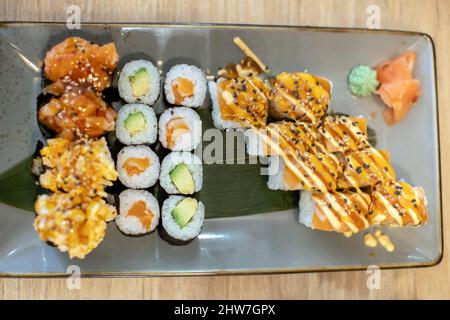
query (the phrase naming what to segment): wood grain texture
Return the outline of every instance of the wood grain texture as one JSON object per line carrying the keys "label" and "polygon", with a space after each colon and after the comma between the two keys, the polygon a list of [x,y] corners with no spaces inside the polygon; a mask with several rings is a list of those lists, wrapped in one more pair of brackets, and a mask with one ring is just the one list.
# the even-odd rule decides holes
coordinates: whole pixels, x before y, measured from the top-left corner
{"label": "wood grain texture", "polygon": [[[441,144],[444,223],[445,239],[450,229],[450,220],[448,216],[449,199],[444,196],[450,192],[450,138],[450,115],[448,110],[450,81],[448,30],[450,32],[450,1],[444,0],[287,0],[181,0],[141,1],[137,0],[81,1],[32,1],[0,0],[0,21],[65,21],[65,5],[75,4],[81,6],[82,21],[123,22],[212,22],[353,27],[366,27],[366,9],[368,4],[376,4],[381,8],[382,28],[427,32],[436,42],[437,54]],[[381,290],[368,290],[366,284],[367,275],[365,271],[301,274],[244,276],[193,277],[106,279],[82,279],[81,290],[67,290],[65,279],[0,279],[0,299],[7,299],[112,299],[116,298],[131,299],[217,299],[226,298],[249,299],[293,299],[297,298],[378,299],[450,298],[450,268],[446,244],[443,261],[435,267],[414,269],[382,271]]]}

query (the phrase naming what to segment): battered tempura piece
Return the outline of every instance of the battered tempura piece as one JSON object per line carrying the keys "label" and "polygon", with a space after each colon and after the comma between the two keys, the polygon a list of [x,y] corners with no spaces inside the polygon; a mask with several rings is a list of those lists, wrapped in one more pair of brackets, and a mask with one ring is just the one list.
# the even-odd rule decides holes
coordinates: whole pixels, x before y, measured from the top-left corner
{"label": "battered tempura piece", "polygon": [[116,215],[116,210],[113,206],[106,204],[104,200],[100,198],[93,198],[77,199],[66,193],[56,193],[51,195],[43,195],[39,196],[35,204],[36,218],[34,222],[34,227],[43,241],[49,241],[55,245],[63,252],[68,252],[70,258],[77,258],[82,259],[98,245],[103,240],[106,230],[107,222],[112,220]]}
{"label": "battered tempura piece", "polygon": [[39,181],[42,187],[54,192],[53,194],[39,196],[35,204],[35,209],[37,214],[34,225],[42,240],[52,242],[62,251],[68,251],[71,258],[76,257],[81,259],[101,242],[104,236],[106,228],[106,222],[112,220],[116,214],[116,208],[106,204],[102,198],[106,197],[105,187],[112,185],[112,181],[116,180],[118,175],[104,137],[98,140],[85,139],[74,141],[58,138],[48,140],[48,146],[41,150],[43,165],[46,170],[40,177]]}
{"label": "battered tempura piece", "polygon": [[69,193],[75,198],[82,199],[86,197],[106,197],[105,187],[112,185],[112,181],[116,180],[118,176],[117,172],[105,139],[93,140],[80,140],[73,142],[62,138],[48,139],[48,146],[44,148],[40,152],[43,160],[43,164],[46,170],[39,178],[41,186],[53,192],[64,192]]}

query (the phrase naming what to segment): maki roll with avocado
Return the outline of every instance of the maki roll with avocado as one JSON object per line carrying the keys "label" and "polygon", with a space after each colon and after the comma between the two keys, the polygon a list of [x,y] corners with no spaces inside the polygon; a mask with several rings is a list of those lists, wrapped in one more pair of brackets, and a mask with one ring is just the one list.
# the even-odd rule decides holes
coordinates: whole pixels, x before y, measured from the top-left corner
{"label": "maki roll with avocado", "polygon": [[159,222],[160,214],[160,208],[157,199],[149,192],[142,190],[136,190],[128,189],[119,194],[119,213],[115,219],[116,224],[122,232],[128,235],[139,235],[151,232],[156,228]]}
{"label": "maki roll with avocado", "polygon": [[127,146],[120,151],[117,158],[117,170],[119,175],[119,179],[127,188],[144,189],[153,186],[157,181],[159,175],[160,165],[158,156],[147,146]]}
{"label": "maki roll with avocado", "polygon": [[203,182],[203,169],[201,160],[195,155],[188,152],[172,152],[164,158],[161,165],[160,182],[161,187],[169,194],[180,194],[189,195],[201,190]]}
{"label": "maki roll with avocado", "polygon": [[126,145],[143,144],[151,144],[155,142],[157,137],[157,119],[154,110],[149,106],[142,104],[129,104],[122,106],[118,113],[118,118],[116,124],[116,134],[119,141]]}
{"label": "maki roll with avocado", "polygon": [[192,109],[185,107],[174,107],[166,110],[161,116],[159,120],[159,139],[163,147],[175,151],[192,151],[198,146],[201,141],[202,127],[202,123],[198,114]]}
{"label": "maki roll with avocado", "polygon": [[173,195],[164,201],[162,208],[162,227],[160,231],[161,236],[172,244],[186,244],[195,238],[200,234],[204,221],[205,210],[203,203],[194,198],[174,195]]}
{"label": "maki roll with avocado", "polygon": [[172,104],[196,108],[203,104],[206,96],[206,78],[202,70],[195,66],[184,64],[180,64],[171,68],[166,75],[164,85],[164,89],[167,101]]}
{"label": "maki roll with avocado", "polygon": [[151,62],[143,60],[134,60],[126,64],[121,71],[118,83],[118,88],[120,96],[129,103],[137,102],[141,102],[149,105],[153,105],[159,96],[160,88],[160,77],[159,70]]}

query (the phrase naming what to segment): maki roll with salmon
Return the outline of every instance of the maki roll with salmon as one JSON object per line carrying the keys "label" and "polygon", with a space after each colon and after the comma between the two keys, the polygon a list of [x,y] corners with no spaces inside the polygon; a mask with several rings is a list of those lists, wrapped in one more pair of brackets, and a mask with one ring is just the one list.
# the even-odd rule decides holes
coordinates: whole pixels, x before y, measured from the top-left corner
{"label": "maki roll with salmon", "polygon": [[154,231],[159,222],[160,214],[160,208],[157,199],[149,192],[142,190],[136,190],[128,189],[119,194],[119,213],[115,219],[116,224],[122,232],[128,235],[142,235]]}
{"label": "maki roll with salmon", "polygon": [[180,245],[187,244],[199,235],[201,231],[204,222],[205,210],[203,203],[194,198],[175,195],[173,195],[164,201],[161,212],[162,218],[162,228],[160,228],[160,234],[164,239],[173,244]]}
{"label": "maki roll with salmon", "polygon": [[156,141],[157,135],[157,119],[154,110],[150,107],[144,104],[129,104],[122,106],[118,113],[118,118],[116,124],[116,135],[120,142],[127,145],[144,144],[152,144]]}
{"label": "maki roll with salmon", "polygon": [[117,170],[119,175],[119,179],[125,186],[129,188],[142,189],[151,187],[156,183],[159,175],[160,165],[158,156],[147,146],[127,146],[120,151],[117,157]]}
{"label": "maki roll with salmon", "polygon": [[161,165],[160,182],[161,187],[169,194],[178,194],[189,195],[199,191],[202,189],[203,181],[203,169],[201,159],[193,154],[188,152],[172,152],[164,158]]}
{"label": "maki roll with salmon", "polygon": [[190,108],[184,107],[174,107],[166,110],[161,116],[159,120],[159,139],[163,147],[175,151],[192,151],[200,144],[202,132],[202,123],[198,114]]}
{"label": "maki roll with salmon", "polygon": [[135,60],[127,63],[122,70],[118,82],[118,88],[120,96],[128,103],[141,102],[149,105],[153,105],[159,96],[160,88],[160,76],[158,68],[150,62],[145,60]]}
{"label": "maki roll with salmon", "polygon": [[206,78],[202,70],[195,66],[184,64],[180,64],[171,68],[166,75],[164,85],[164,89],[167,101],[171,104],[196,108],[203,104],[206,96]]}

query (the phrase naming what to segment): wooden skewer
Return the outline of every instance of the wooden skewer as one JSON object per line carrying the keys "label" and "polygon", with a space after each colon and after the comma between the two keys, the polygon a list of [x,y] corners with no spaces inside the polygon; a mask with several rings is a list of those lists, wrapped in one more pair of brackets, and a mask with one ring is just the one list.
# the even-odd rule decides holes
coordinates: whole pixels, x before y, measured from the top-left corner
{"label": "wooden skewer", "polygon": [[259,58],[244,42],[240,37],[234,37],[233,40],[234,44],[242,50],[244,54],[250,58],[260,67],[263,72],[267,73],[270,71],[269,69]]}

